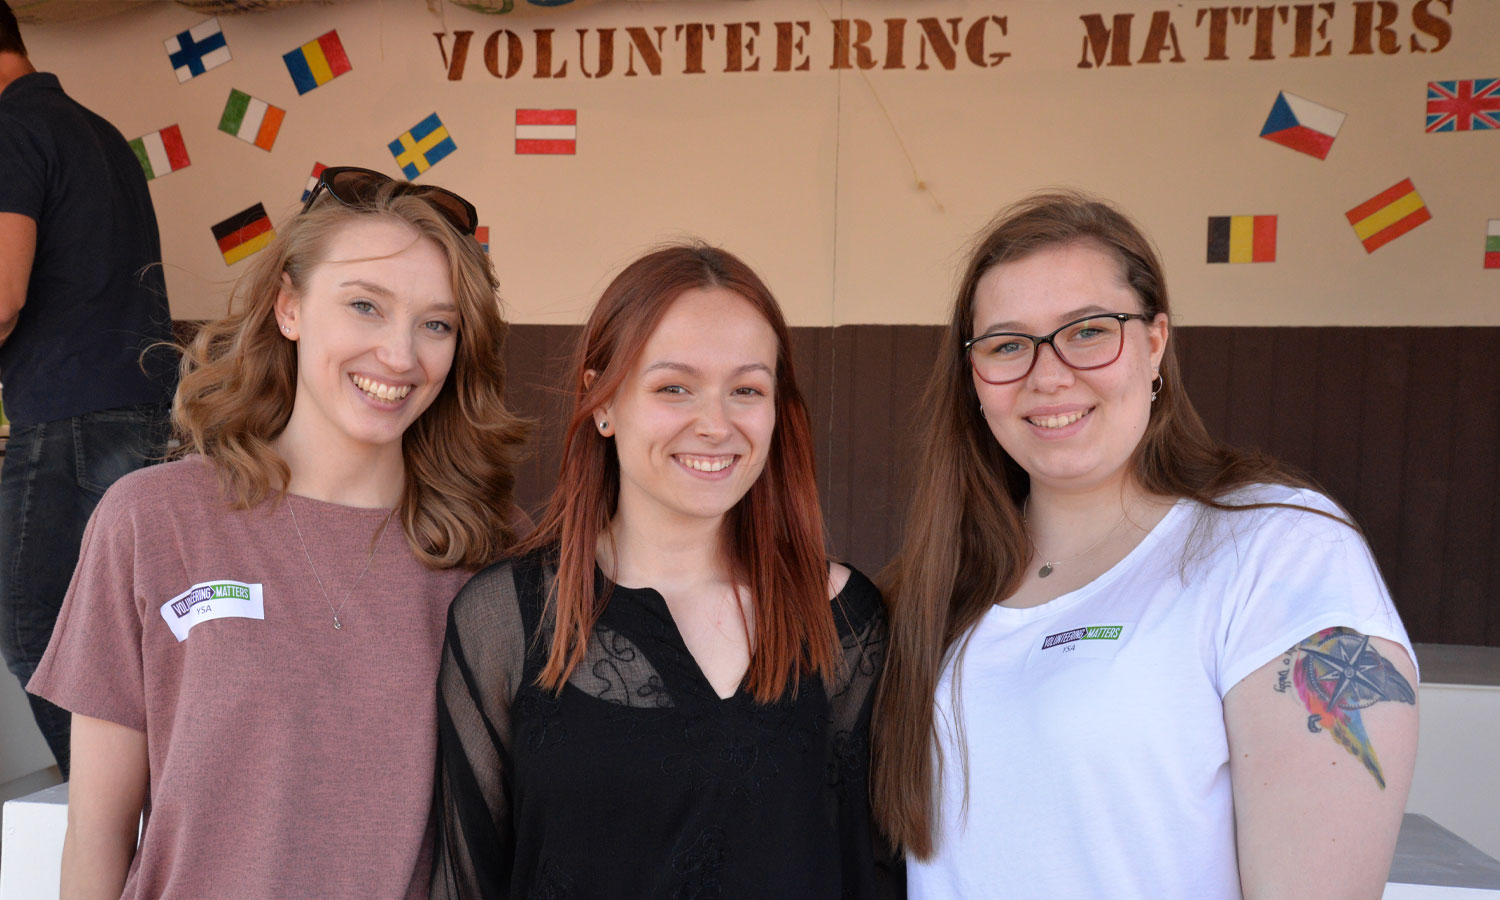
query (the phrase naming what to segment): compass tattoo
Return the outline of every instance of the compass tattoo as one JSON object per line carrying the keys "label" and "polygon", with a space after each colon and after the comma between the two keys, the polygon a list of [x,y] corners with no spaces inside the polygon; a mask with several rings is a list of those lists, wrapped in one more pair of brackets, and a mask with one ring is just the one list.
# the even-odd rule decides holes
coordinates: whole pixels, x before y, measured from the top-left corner
{"label": "compass tattoo", "polygon": [[[1411,685],[1389,661],[1377,652],[1369,637],[1351,629],[1339,627],[1320,631],[1289,650],[1283,657],[1298,695],[1308,711],[1307,726],[1311,733],[1326,731],[1369,770],[1382,789],[1385,782],[1377,757],[1362,723],[1360,710],[1385,700],[1415,705],[1416,695]],[[1287,671],[1281,671],[1275,689],[1285,693]]]}

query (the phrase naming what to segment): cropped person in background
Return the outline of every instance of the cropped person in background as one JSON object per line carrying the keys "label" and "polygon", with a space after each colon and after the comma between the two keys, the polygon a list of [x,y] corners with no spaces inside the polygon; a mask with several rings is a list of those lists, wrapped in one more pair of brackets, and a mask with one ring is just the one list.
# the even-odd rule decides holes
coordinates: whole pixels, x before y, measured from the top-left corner
{"label": "cropped person in background", "polygon": [[1007,211],[983,234],[967,265],[924,407],[922,459],[902,550],[890,573],[892,644],[875,720],[874,805],[887,835],[906,850],[912,898],[1348,898],[1380,896],[1391,859],[1414,764],[1417,730],[1415,657],[1364,539],[1337,504],[1273,461],[1211,440],[1181,386],[1162,267],[1152,246],[1131,221],[1109,205],[1078,194],[1035,195]]}
{"label": "cropped person in background", "polygon": [[[29,60],[11,7],[0,0],[0,376],[11,433],[0,475],[0,649],[12,674],[25,685],[45,651],[75,564],[87,519],[104,491],[119,477],[165,455],[167,411],[175,380],[175,359],[147,347],[172,341],[156,218],[141,165],[119,130],[66,95],[55,75],[37,72]],[[29,697],[34,717],[65,778],[69,775],[69,714],[35,695]]]}
{"label": "cropped person in background", "polygon": [[575,400],[565,433],[558,489],[523,554],[485,570],[466,586],[451,608],[439,687],[439,833],[433,898],[781,898],[807,900],[874,897],[885,880],[877,870],[867,792],[869,710],[884,651],[884,618],[879,593],[865,577],[826,559],[809,423],[791,364],[788,329],[770,291],[749,267],[726,251],[696,244],[656,250],[631,264],[607,287],[584,328],[567,387]]}
{"label": "cropped person in background", "polygon": [[186,456],[124,477],[105,495],[91,521],[53,640],[29,688],[73,712],[73,768],[62,876],[64,898],[321,898],[426,900],[430,871],[436,676],[448,603],[470,573],[504,554],[516,537],[512,465],[523,429],[503,404],[502,320],[491,263],[474,238],[475,210],[458,195],[356,168],[327,168],[301,214],[284,224],[238,285],[231,315],[203,326],[186,353],[174,413]]}

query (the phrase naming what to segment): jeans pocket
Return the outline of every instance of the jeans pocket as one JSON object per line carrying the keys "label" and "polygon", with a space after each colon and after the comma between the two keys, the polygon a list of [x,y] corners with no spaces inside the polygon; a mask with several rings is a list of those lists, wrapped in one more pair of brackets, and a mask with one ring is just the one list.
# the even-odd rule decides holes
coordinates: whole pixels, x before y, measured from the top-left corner
{"label": "jeans pocket", "polygon": [[77,484],[81,489],[101,496],[118,479],[150,462],[160,451],[153,440],[155,431],[153,415],[139,408],[128,408],[90,413],[72,418]]}

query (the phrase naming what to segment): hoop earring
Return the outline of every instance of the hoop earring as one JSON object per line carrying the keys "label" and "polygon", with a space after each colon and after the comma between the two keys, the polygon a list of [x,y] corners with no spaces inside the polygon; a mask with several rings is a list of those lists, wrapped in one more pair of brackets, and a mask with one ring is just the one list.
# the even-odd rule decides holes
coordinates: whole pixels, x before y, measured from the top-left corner
{"label": "hoop earring", "polygon": [[1152,387],[1151,400],[1153,403],[1157,400],[1159,393],[1164,386],[1164,377],[1157,373]]}

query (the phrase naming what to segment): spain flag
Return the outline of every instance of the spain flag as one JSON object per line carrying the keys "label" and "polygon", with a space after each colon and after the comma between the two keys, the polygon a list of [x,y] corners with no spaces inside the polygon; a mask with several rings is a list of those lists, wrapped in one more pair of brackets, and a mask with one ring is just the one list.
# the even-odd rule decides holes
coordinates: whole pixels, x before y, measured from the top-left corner
{"label": "spain flag", "polygon": [[1347,212],[1346,217],[1369,254],[1431,219],[1431,215],[1409,177]]}

